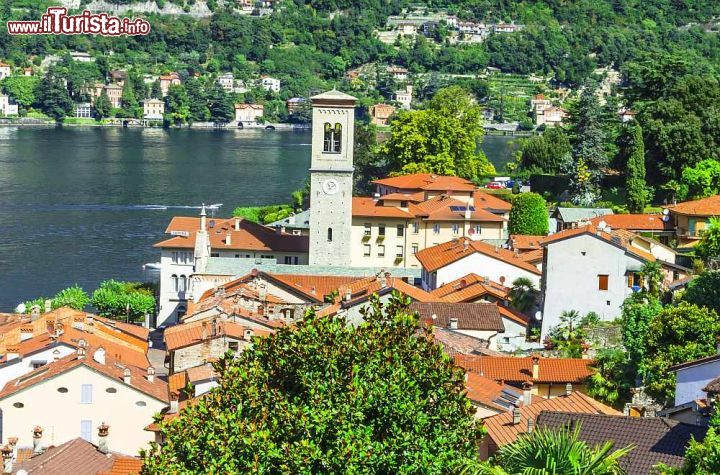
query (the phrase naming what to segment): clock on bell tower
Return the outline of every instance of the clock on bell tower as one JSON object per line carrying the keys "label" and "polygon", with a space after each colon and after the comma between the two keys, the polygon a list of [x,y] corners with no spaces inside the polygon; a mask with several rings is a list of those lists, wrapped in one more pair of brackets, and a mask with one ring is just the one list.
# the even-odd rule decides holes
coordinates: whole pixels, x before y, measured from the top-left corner
{"label": "clock on bell tower", "polygon": [[311,182],[310,211],[309,265],[350,265],[352,210],[354,123],[354,109],[356,98],[336,90],[332,90],[312,97],[312,155],[310,173]]}

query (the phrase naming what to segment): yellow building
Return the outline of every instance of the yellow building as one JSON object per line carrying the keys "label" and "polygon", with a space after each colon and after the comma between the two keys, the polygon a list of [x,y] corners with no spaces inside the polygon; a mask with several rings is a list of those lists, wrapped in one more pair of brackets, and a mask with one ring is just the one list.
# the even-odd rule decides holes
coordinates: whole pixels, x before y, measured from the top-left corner
{"label": "yellow building", "polygon": [[694,246],[701,237],[703,232],[708,227],[710,218],[720,216],[720,194],[707,198],[679,203],[672,205],[666,207],[671,217],[671,222],[674,223],[678,247],[687,247]]}

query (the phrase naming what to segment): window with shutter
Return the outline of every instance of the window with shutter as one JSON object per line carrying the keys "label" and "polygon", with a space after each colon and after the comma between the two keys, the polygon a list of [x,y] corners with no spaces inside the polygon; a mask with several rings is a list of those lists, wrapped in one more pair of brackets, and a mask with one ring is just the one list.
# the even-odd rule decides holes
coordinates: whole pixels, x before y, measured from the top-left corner
{"label": "window with shutter", "polygon": [[81,420],[80,427],[80,434],[81,438],[87,441],[92,442],[92,420]]}

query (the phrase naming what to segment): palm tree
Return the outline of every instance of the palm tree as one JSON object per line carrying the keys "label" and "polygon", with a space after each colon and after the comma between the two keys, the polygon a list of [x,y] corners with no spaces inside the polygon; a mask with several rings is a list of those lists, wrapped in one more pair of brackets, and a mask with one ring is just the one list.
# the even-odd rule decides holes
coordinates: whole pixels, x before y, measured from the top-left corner
{"label": "palm tree", "polygon": [[512,282],[512,287],[508,295],[512,304],[512,306],[521,312],[525,313],[531,310],[535,304],[536,290],[534,283],[531,279],[524,277],[519,277]]}
{"label": "palm tree", "polygon": [[463,472],[469,475],[521,475],[525,474],[540,475],[622,475],[626,473],[619,464],[619,459],[631,451],[632,446],[613,451],[614,443],[609,441],[602,445],[592,447],[579,440],[580,424],[573,429],[566,428],[554,431],[546,428],[539,428],[528,434],[523,435],[513,443],[503,446],[491,461],[474,463]]}

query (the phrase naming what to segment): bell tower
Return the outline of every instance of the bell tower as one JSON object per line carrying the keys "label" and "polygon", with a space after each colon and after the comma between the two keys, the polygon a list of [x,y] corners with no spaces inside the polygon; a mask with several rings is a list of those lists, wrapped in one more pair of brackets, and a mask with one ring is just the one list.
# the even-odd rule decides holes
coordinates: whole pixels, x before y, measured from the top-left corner
{"label": "bell tower", "polygon": [[312,97],[312,153],[310,173],[311,184],[310,209],[309,265],[333,265],[350,266],[352,211],[354,125],[354,110],[356,98],[336,90],[332,90]]}

